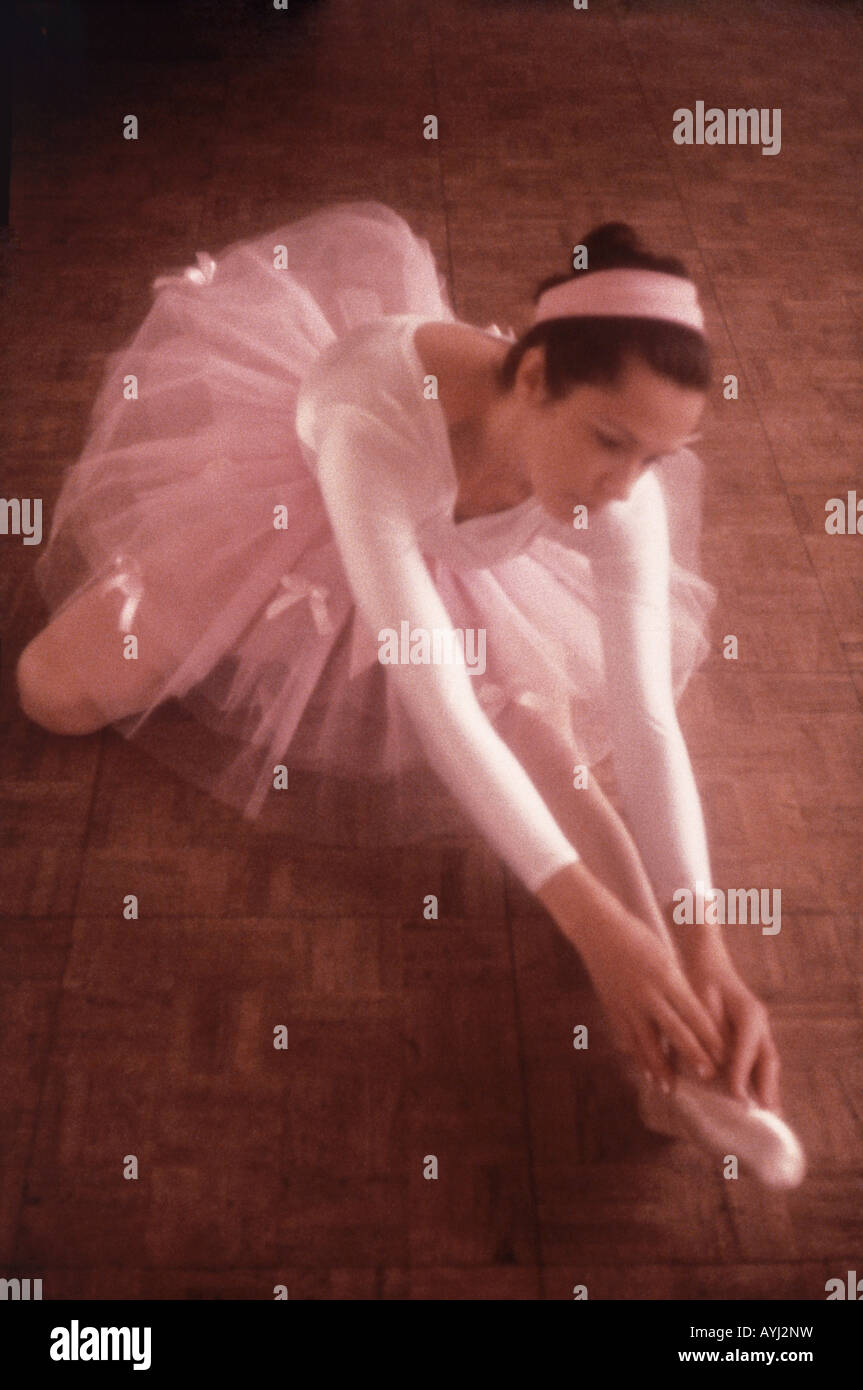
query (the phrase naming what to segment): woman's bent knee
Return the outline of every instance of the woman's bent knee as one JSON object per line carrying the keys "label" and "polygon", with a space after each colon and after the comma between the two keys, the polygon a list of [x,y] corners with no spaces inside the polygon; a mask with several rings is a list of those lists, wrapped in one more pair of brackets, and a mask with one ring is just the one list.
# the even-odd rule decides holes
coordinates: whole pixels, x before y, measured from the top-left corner
{"label": "woman's bent knee", "polygon": [[104,726],[106,718],[82,692],[69,688],[69,681],[45,658],[38,636],[25,649],[17,662],[16,679],[20,707],[27,717],[49,732],[70,735],[81,735],[93,732]]}

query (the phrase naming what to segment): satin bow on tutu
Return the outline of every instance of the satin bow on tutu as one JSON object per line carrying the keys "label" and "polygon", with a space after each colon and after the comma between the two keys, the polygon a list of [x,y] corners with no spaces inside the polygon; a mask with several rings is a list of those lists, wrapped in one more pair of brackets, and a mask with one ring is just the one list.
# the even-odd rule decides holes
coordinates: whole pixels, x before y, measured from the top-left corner
{"label": "satin bow on tutu", "polygon": [[266,620],[274,619],[296,603],[308,597],[313,620],[319,635],[324,636],[331,635],[334,629],[327,607],[328,594],[327,590],[298,575],[289,573],[281,576],[280,583],[285,592],[269,604],[265,612]]}
{"label": "satin bow on tutu", "polygon": [[181,285],[186,281],[200,286],[212,283],[215,274],[216,266],[215,260],[205,252],[196,252],[197,266],[189,266],[179,274],[160,276],[153,281],[152,288],[158,289],[164,286]]}
{"label": "satin bow on tutu", "polygon": [[[335,625],[331,619],[327,608],[328,590],[295,573],[286,573],[279,581],[285,592],[272,601],[265,610],[265,618],[270,621],[302,600],[308,599],[315,628],[320,636],[330,636],[335,630]],[[496,682],[485,680],[477,688],[477,698],[485,713],[492,719],[496,719],[504,707],[513,701],[518,705],[548,714],[555,710],[554,703],[535,690],[523,689],[514,695]],[[351,659],[349,678],[365,670],[377,658],[377,648],[361,626],[355,635],[354,653]]]}
{"label": "satin bow on tutu", "polygon": [[100,595],[105,596],[113,590],[119,590],[124,600],[117,619],[118,631],[123,635],[129,634],[134,624],[138,609],[144,593],[144,585],[139,566],[128,556],[118,552],[112,556],[111,567],[113,572],[102,580],[98,588]]}
{"label": "satin bow on tutu", "polygon": [[508,704],[513,703],[538,712],[547,712],[551,703],[537,692],[530,690],[523,690],[516,695],[511,695],[503,686],[487,680],[477,691],[477,699],[485,714],[492,720],[496,719]]}

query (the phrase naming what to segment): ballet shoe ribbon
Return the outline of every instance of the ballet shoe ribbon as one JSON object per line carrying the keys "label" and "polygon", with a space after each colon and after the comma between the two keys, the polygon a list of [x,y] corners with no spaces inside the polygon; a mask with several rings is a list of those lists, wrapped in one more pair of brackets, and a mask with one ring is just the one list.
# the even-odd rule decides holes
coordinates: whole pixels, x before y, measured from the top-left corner
{"label": "ballet shoe ribbon", "polygon": [[199,286],[212,283],[215,274],[216,266],[215,260],[205,252],[196,252],[197,266],[190,266],[184,269],[181,274],[159,276],[152,283],[152,289],[158,289],[164,286],[182,284],[187,281]]}
{"label": "ballet shoe ribbon", "polygon": [[308,597],[312,616],[316,629],[321,636],[330,635],[335,630],[327,608],[328,595],[327,590],[298,575],[289,573],[281,576],[280,585],[286,591],[271,602],[266,609],[265,616],[267,620],[272,620],[297,603]]}

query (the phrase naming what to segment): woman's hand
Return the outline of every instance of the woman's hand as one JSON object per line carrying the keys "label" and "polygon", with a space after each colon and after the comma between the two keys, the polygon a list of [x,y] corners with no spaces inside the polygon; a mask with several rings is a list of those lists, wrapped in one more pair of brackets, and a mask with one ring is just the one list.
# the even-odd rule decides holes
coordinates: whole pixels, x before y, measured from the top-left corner
{"label": "woman's hand", "polygon": [[725,1043],[718,1023],[687,979],[681,963],[649,927],[623,908],[611,914],[604,914],[587,930],[579,930],[575,943],[584,960],[620,1049],[666,1088],[673,1087],[677,1072],[663,1040],[704,1080],[712,1078],[725,1062]]}
{"label": "woman's hand", "polygon": [[724,1035],[728,1060],[725,1075],[731,1093],[745,1100],[750,1090],[760,1105],[781,1114],[779,1088],[780,1060],[771,1032],[767,1009],[751,992],[736,971],[730,958],[724,951],[709,950],[686,955],[684,962],[686,971],[693,988]]}

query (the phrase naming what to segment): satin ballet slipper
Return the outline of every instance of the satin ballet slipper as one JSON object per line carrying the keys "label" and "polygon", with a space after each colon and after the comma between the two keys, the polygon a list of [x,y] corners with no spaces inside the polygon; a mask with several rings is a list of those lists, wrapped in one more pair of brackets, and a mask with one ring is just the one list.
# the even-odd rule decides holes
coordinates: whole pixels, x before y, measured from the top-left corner
{"label": "satin ballet slipper", "polygon": [[672,1092],[666,1093],[655,1083],[641,1076],[638,1080],[640,1115],[648,1129],[674,1137],[689,1139],[714,1152],[735,1155],[743,1169],[753,1174],[766,1186],[778,1189],[793,1189],[800,1185],[806,1173],[806,1160],[802,1146],[793,1131],[779,1116],[749,1100],[740,1100],[715,1084],[700,1083],[679,1076]]}

